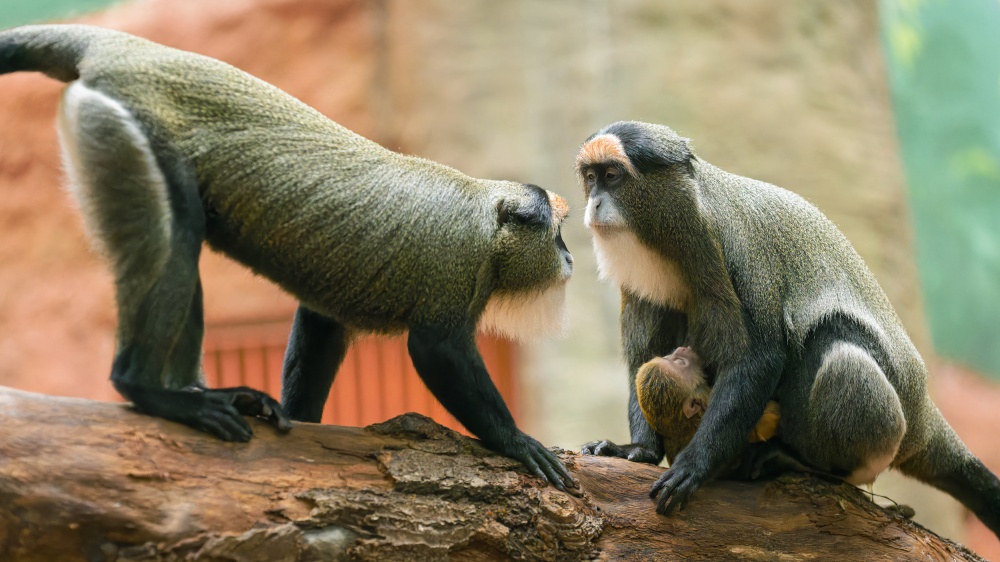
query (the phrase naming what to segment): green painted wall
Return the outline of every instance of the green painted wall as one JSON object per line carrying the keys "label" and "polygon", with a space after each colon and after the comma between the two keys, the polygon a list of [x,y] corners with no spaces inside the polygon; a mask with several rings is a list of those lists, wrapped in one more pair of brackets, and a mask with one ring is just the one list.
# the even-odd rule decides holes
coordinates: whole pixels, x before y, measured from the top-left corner
{"label": "green painted wall", "polygon": [[97,10],[113,4],[120,3],[122,0],[0,0],[0,29],[28,23],[34,23],[61,19]]}
{"label": "green painted wall", "polygon": [[935,347],[939,353],[1000,379],[1000,3],[996,0],[880,0],[883,40],[887,57],[896,119],[916,229],[918,266]]}

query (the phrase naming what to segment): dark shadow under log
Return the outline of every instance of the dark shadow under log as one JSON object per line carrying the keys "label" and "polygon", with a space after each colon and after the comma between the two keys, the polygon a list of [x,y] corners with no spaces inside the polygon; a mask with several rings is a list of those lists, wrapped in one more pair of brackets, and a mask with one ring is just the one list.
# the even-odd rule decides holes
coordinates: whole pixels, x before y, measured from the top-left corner
{"label": "dark shadow under log", "polygon": [[758,483],[716,482],[699,491],[684,512],[669,518],[658,516],[646,494],[662,469],[619,460],[566,454],[561,455],[586,492],[580,499],[540,485],[516,464],[421,416],[407,415],[365,429],[301,424],[285,435],[254,421],[255,438],[248,444],[229,444],[171,422],[136,414],[125,405],[37,395],[0,388],[0,561],[210,561],[285,562],[316,560],[627,560],[979,560],[973,553],[873,504],[853,487],[796,475]]}

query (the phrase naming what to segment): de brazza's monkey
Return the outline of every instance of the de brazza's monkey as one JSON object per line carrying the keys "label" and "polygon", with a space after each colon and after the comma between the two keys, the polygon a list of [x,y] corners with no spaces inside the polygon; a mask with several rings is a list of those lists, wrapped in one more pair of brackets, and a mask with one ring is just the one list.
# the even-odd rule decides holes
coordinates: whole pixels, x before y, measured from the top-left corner
{"label": "de brazza's monkey", "polygon": [[119,327],[111,377],[115,387],[141,411],[197,427],[226,440],[249,440],[252,431],[240,414],[265,415],[284,429],[290,425],[280,406],[265,394],[249,389],[206,389],[199,385],[203,326],[198,257],[203,240],[300,299],[285,359],[283,402],[292,419],[318,422],[337,368],[356,333],[408,333],[408,348],[419,375],[446,408],[489,448],[524,462],[533,473],[563,489],[575,483],[556,456],[518,428],[488,374],[474,340],[478,328],[514,334],[561,329],[564,288],[572,270],[572,258],[559,233],[568,209],[563,199],[534,185],[471,178],[441,164],[394,153],[345,129],[285,93],[220,61],[169,48],[121,32],[79,25],[25,26],[0,33],[0,73],[36,70],[70,84],[63,94],[58,123],[67,169],[88,226],[115,272]]}
{"label": "de brazza's monkey", "polygon": [[618,456],[654,463],[663,458],[662,444],[643,416],[634,389],[635,376],[642,363],[689,344],[714,378],[712,399],[691,442],[652,488],[659,513],[684,505],[696,488],[713,478],[741,449],[771,398],[781,406],[781,439],[806,465],[855,483],[868,483],[889,466],[950,493],[974,512],[994,533],[1000,533],[1000,482],[961,442],[928,397],[926,368],[881,288],[846,238],[820,211],[799,196],[769,184],[725,172],[696,157],[686,140],[664,125],[620,121],[601,130],[584,142],[576,162],[587,200],[585,222],[592,231],[600,272],[621,287],[623,302],[621,329],[632,389],[629,408],[632,443],[621,446],[602,441],[585,445],[585,452]]}

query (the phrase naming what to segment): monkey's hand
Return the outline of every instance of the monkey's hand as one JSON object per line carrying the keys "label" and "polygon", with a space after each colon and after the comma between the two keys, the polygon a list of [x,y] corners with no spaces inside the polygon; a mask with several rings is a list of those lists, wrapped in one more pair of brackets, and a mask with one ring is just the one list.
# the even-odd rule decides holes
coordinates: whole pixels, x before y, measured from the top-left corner
{"label": "monkey's hand", "polygon": [[669,515],[675,508],[683,509],[687,503],[692,493],[708,480],[708,471],[698,467],[696,463],[686,461],[683,450],[670,467],[655,483],[650,493],[650,497],[656,499],[657,504],[656,511],[663,515]]}
{"label": "monkey's hand", "polygon": [[631,461],[652,464],[658,464],[662,457],[657,451],[645,445],[634,443],[622,445],[618,445],[610,441],[605,440],[589,442],[581,447],[581,455],[609,456],[626,459]]}
{"label": "monkey's hand", "polygon": [[239,387],[216,389],[196,387],[191,389],[190,408],[176,417],[183,418],[176,420],[214,435],[226,441],[248,441],[253,433],[250,426],[242,416],[251,416],[263,418],[283,432],[291,430],[291,421],[278,402],[267,394],[248,387]]}
{"label": "monkey's hand", "polygon": [[575,493],[579,489],[579,485],[555,454],[547,449],[540,443],[530,436],[519,431],[512,438],[502,445],[497,447],[490,447],[498,452],[522,462],[532,473],[544,481],[550,483],[559,490],[570,493]]}

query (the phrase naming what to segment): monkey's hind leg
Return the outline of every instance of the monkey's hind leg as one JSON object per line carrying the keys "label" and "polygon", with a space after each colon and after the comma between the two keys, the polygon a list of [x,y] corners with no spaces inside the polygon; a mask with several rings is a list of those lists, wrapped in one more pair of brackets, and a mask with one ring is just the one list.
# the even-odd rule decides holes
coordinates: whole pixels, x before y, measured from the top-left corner
{"label": "monkey's hind leg", "polygon": [[819,326],[807,341],[802,356],[785,376],[785,389],[779,389],[782,412],[781,428],[782,440],[792,448],[807,465],[857,485],[872,482],[894,459],[906,431],[906,422],[899,397],[883,371],[867,349],[866,334],[850,321],[834,318]]}
{"label": "monkey's hind leg", "polygon": [[198,260],[204,235],[204,215],[194,178],[176,157],[164,166],[156,157],[141,127],[121,104],[77,81],[65,90],[58,124],[67,170],[88,227],[114,269],[118,312],[117,348],[111,378],[117,390],[143,412],[190,425],[227,440],[247,440],[253,432],[240,414],[268,416],[281,427],[291,426],[277,403],[266,394],[247,388],[207,390],[200,383],[201,342],[203,327]]}
{"label": "monkey's hind leg", "polygon": [[284,359],[282,379],[282,405],[292,420],[319,423],[336,373],[344,359],[350,343],[350,334],[343,324],[300,305],[295,314]]}

